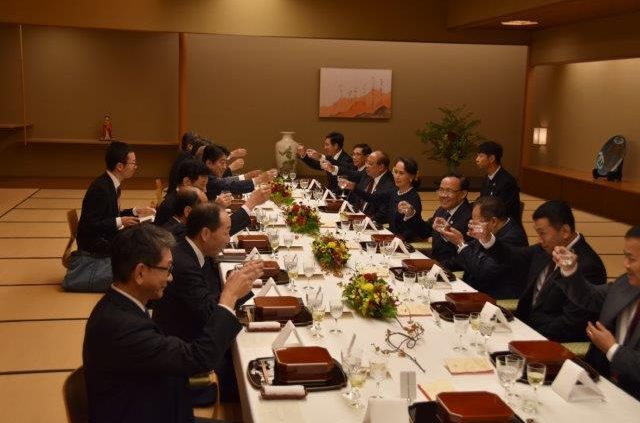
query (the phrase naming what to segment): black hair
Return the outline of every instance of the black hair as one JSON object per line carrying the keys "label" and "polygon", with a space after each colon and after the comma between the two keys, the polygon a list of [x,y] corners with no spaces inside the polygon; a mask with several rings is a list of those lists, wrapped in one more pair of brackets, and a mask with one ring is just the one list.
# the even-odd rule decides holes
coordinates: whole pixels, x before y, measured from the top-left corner
{"label": "black hair", "polygon": [[381,151],[378,150],[377,153],[379,153],[380,157],[377,162],[377,164],[381,164],[382,165],[386,168],[388,169],[390,164],[390,160],[388,155],[385,152]]}
{"label": "black hair", "polygon": [[217,230],[221,224],[220,214],[223,209],[215,203],[203,203],[195,206],[191,211],[187,219],[186,226],[186,233],[188,237],[193,238],[197,236],[203,228],[207,228],[213,231]]}
{"label": "black hair", "polygon": [[159,264],[162,259],[162,253],[165,248],[171,249],[175,244],[175,240],[172,234],[160,227],[149,223],[142,223],[124,229],[118,232],[112,242],[110,248],[111,264],[114,281],[123,282],[127,282],[138,264],[142,263],[148,266],[153,266]]}
{"label": "black hair", "polygon": [[230,153],[229,149],[222,145],[218,144],[212,144],[214,145],[220,149],[225,153],[225,155],[229,156],[230,154]]}
{"label": "black hair", "polygon": [[497,163],[499,164],[501,163],[501,159],[503,155],[503,147],[499,143],[492,141],[488,141],[481,143],[478,147],[478,154],[486,154],[487,156],[492,155],[495,157]]}
{"label": "black hair", "polygon": [[640,240],[640,226],[632,226],[627,232],[626,231],[625,238],[639,238]]}
{"label": "black hair", "polygon": [[203,162],[210,161],[214,163],[222,157],[226,156],[223,150],[216,146],[212,145],[209,145],[204,148],[202,159]]}
{"label": "black hair", "polygon": [[211,172],[203,162],[192,159],[188,159],[183,161],[180,165],[178,169],[177,176],[177,181],[178,185],[182,184],[183,179],[186,177],[193,183],[201,176],[208,176]]}
{"label": "black hair", "polygon": [[344,143],[344,135],[338,132],[331,132],[324,137],[329,139],[331,144],[335,145],[337,144],[342,150]]}
{"label": "black hair", "polygon": [[396,159],[396,163],[401,162],[404,164],[405,172],[413,176],[413,179],[411,183],[414,188],[419,187],[420,183],[418,175],[418,164],[414,159],[406,157],[400,157]]}
{"label": "black hair", "polygon": [[187,151],[189,146],[191,145],[193,147],[194,142],[198,139],[197,133],[190,131],[184,133],[181,139],[181,146],[182,150],[186,152]]}
{"label": "black hair", "polygon": [[115,140],[113,140],[109,145],[105,153],[105,161],[106,167],[109,171],[113,171],[116,167],[118,163],[126,164],[128,154],[132,151],[127,143]]}
{"label": "black hair", "polygon": [[546,218],[553,227],[558,231],[564,224],[568,225],[572,232],[575,231],[575,219],[570,206],[567,202],[559,200],[552,200],[544,203],[535,210],[532,217],[535,220]]}
{"label": "black hair", "polygon": [[360,143],[355,145],[354,145],[353,149],[359,148],[362,150],[362,154],[366,156],[370,155],[372,153],[372,149],[371,148],[368,144],[364,143]]}
{"label": "black hair", "polygon": [[184,209],[188,206],[192,208],[200,203],[197,191],[197,188],[184,188],[178,190],[175,198],[173,210],[173,215],[178,216],[184,216]]}
{"label": "black hair", "polygon": [[441,178],[441,180],[445,178],[451,177],[456,178],[460,181],[460,190],[467,191],[469,191],[470,185],[470,183],[468,179],[463,175],[456,173],[449,173],[447,174]]}
{"label": "black hair", "polygon": [[192,146],[191,153],[194,157],[197,152],[197,150],[201,147],[205,145],[202,139],[198,138],[192,142]]}
{"label": "black hair", "polygon": [[486,221],[494,217],[501,221],[506,220],[508,216],[506,207],[503,201],[499,197],[489,196],[482,196],[475,201],[473,205],[475,207],[479,207],[480,214]]}

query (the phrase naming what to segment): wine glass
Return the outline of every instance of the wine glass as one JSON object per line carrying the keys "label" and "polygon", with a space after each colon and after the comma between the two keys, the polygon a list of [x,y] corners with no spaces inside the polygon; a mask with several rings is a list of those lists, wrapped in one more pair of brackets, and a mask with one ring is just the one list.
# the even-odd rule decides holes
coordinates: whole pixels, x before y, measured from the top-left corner
{"label": "wine glass", "polygon": [[309,179],[304,178],[299,180],[300,186],[303,190],[305,190],[309,187],[309,183],[310,183]]}
{"label": "wine glass", "polygon": [[342,395],[349,401],[349,405],[354,408],[358,408],[362,407],[362,403],[359,402],[360,394],[359,390],[366,380],[366,371],[362,366],[362,349],[354,347],[350,350],[345,348],[341,352],[341,359],[343,367],[348,376],[349,390]]}
{"label": "wine glass", "polygon": [[371,261],[373,262],[374,257],[377,252],[378,243],[377,245],[377,243],[373,241],[368,241],[370,242],[366,242],[366,250],[369,255]]}
{"label": "wine glass", "polygon": [[353,227],[356,233],[356,239],[359,243],[361,236],[361,235],[365,228],[365,219],[354,219],[353,222]]}
{"label": "wine glass", "polygon": [[286,248],[287,248],[287,252],[289,252],[291,247],[293,243],[294,237],[293,233],[287,231],[283,233],[283,243]]}
{"label": "wine glass", "polygon": [[480,326],[480,313],[476,312],[471,312],[469,315],[469,319],[470,325],[472,332],[472,339],[469,345],[476,348],[481,345],[477,342],[477,336],[479,332]]}
{"label": "wine glass", "polygon": [[462,339],[463,335],[467,332],[469,325],[469,315],[465,314],[454,314],[453,318],[454,322],[454,329],[458,336],[457,344],[453,347],[453,351],[462,352],[468,350],[462,343]]}
{"label": "wine glass", "polygon": [[295,171],[291,171],[290,173],[289,171],[289,177],[292,183],[293,184],[296,179],[297,175]]}
{"label": "wine glass", "polygon": [[347,179],[342,176],[338,176],[337,181],[339,186],[341,190],[340,198],[341,198],[344,200],[346,200],[347,196],[345,192],[346,185]]}
{"label": "wine glass", "polygon": [[279,247],[280,243],[280,238],[278,230],[274,228],[272,228],[267,230],[267,233],[268,237],[271,247],[272,250],[271,257],[273,260],[277,260],[277,251]]}
{"label": "wine glass", "polygon": [[544,383],[546,375],[546,368],[545,364],[532,362],[533,363],[527,363],[527,380],[529,385],[533,387],[534,393],[533,399],[526,399],[523,403],[523,409],[526,413],[535,414],[538,412],[538,407],[539,403],[538,399],[537,388]]}
{"label": "wine glass", "polygon": [[515,383],[516,377],[517,368],[512,365],[509,361],[507,355],[504,355],[496,357],[496,370],[498,377],[500,385],[504,388],[505,394],[505,398],[509,404],[511,396],[510,390],[511,386]]}
{"label": "wine glass", "polygon": [[293,254],[286,254],[284,257],[284,265],[288,275],[289,279],[289,283],[288,287],[291,292],[297,292],[298,290],[295,283],[295,280],[298,276],[298,259],[297,255]]}
{"label": "wine glass", "polygon": [[372,378],[376,383],[376,395],[372,396],[375,398],[383,398],[381,391],[381,383],[387,376],[387,369],[388,355],[380,351],[378,351],[370,358],[369,363],[370,367],[369,372]]}
{"label": "wine glass", "polygon": [[480,328],[479,326],[480,333],[484,338],[484,351],[489,355],[488,344],[488,340],[491,336],[494,330],[496,323],[496,319],[495,314],[489,318],[482,318],[481,316],[480,323]]}
{"label": "wine glass", "polygon": [[447,220],[442,217],[436,217],[433,222],[433,229],[438,232],[442,231],[446,228],[447,224]]}
{"label": "wine glass", "polygon": [[[524,357],[516,354],[509,354],[505,357],[507,357],[507,361],[510,366],[514,367],[515,371],[514,383],[522,377],[525,362]],[[512,405],[516,405],[513,402],[513,397],[518,397],[518,395],[511,392],[511,399],[508,399],[508,404],[510,400]]]}
{"label": "wine glass", "polygon": [[338,319],[342,316],[343,312],[343,305],[342,300],[339,298],[337,299],[330,300],[330,313],[335,323],[334,328],[328,331],[331,333],[337,334],[338,333],[342,333],[342,330],[338,328]]}
{"label": "wine glass", "polygon": [[384,241],[380,241],[379,245],[381,256],[381,260],[380,264],[383,266],[388,266],[390,263],[390,241],[386,241],[382,240]]}
{"label": "wine glass", "polygon": [[305,257],[303,260],[303,271],[305,275],[307,278],[307,285],[303,288],[307,290],[311,289],[310,279],[314,275],[315,271],[315,260],[311,257]]}
{"label": "wine glass", "polygon": [[340,225],[342,230],[346,237],[348,233],[350,226],[350,222],[347,214],[343,212],[344,213],[340,213]]}
{"label": "wine glass", "polygon": [[416,279],[416,272],[406,271],[402,274],[403,278],[403,282],[404,286],[403,288],[404,294],[405,299],[410,300],[411,300],[411,286],[415,283]]}
{"label": "wine glass", "polygon": [[323,292],[319,289],[317,290],[311,290],[307,292],[307,305],[311,310],[313,325],[309,328],[313,332],[312,336],[315,338],[322,338],[321,329],[320,323],[324,320],[325,312],[323,304]]}

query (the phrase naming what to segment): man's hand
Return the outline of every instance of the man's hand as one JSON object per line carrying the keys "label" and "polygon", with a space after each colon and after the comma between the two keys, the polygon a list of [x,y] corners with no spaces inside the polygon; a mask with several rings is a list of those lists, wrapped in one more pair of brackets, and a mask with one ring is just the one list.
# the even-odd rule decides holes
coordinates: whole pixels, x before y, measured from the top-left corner
{"label": "man's hand", "polygon": [[314,149],[307,149],[306,151],[306,155],[311,158],[315,160],[320,160],[322,157],[321,153]]}
{"label": "man's hand", "polygon": [[467,233],[469,237],[477,239],[481,242],[486,244],[491,240],[492,234],[490,230],[488,229],[488,225],[477,225],[472,228],[473,222],[471,220],[469,223],[469,229]]}
{"label": "man's hand", "polygon": [[[270,183],[274,178],[272,171],[273,170],[268,170],[270,171],[263,172],[258,176],[254,178],[253,179],[256,186],[265,183]],[[277,175],[277,170],[275,170],[275,175]]]}
{"label": "man's hand", "polygon": [[262,170],[258,169],[256,170],[254,170],[244,173],[244,176],[245,180],[250,180],[257,177],[262,174]]}
{"label": "man's hand", "polygon": [[269,188],[258,188],[251,193],[248,198],[244,205],[250,210],[251,210],[258,205],[265,203],[270,197],[271,192]]}
{"label": "man's hand", "polygon": [[241,269],[231,272],[224,285],[220,298],[219,303],[233,309],[237,300],[248,294],[251,290],[254,281],[263,274],[263,265],[262,261],[249,261]]}
{"label": "man's hand", "polygon": [[124,216],[120,217],[123,227],[125,227],[133,226],[139,223],[139,218],[134,216]]}
{"label": "man's hand", "polygon": [[142,207],[140,208],[136,207],[136,212],[139,218],[140,217],[144,217],[156,214],[156,210],[154,208],[148,207]]}
{"label": "man's hand", "polygon": [[306,154],[307,149],[306,148],[306,147],[300,144],[299,144],[297,148],[297,154],[300,158],[304,158]]}
{"label": "man's hand", "polygon": [[354,182],[344,179],[342,184],[340,188],[343,189],[348,190],[352,190],[354,189],[356,185]]}
{"label": "man's hand", "polygon": [[327,172],[332,173],[333,173],[337,170],[337,166],[336,166],[332,164],[327,160],[321,160],[320,163],[321,168]]}
{"label": "man's hand", "polygon": [[446,226],[440,233],[446,240],[454,245],[459,246],[464,243],[464,237],[462,233],[452,226]]}
{"label": "man's hand", "polygon": [[228,157],[228,160],[232,160],[236,158],[242,158],[246,156],[247,154],[247,150],[243,148],[239,148],[232,151],[230,153]]}
{"label": "man's hand", "polygon": [[576,254],[571,250],[563,246],[556,246],[553,251],[552,254],[553,261],[557,264],[561,271],[564,276],[568,276],[573,274],[577,270],[578,258]]}
{"label": "man's hand", "polygon": [[214,202],[219,205],[226,209],[231,203],[233,200],[233,195],[230,193],[225,193],[217,196]]}
{"label": "man's hand", "polygon": [[406,201],[400,201],[398,204],[397,209],[399,213],[404,215],[406,219],[412,218],[416,211],[410,203]]}
{"label": "man's hand", "polygon": [[228,166],[231,171],[234,172],[238,170],[243,168],[245,163],[244,160],[245,159],[239,158],[237,159],[232,161]]}
{"label": "man's hand", "polygon": [[606,354],[609,349],[616,343],[616,341],[612,333],[603,325],[599,321],[598,320],[594,326],[591,322],[588,322],[586,331],[587,335],[593,344],[601,351]]}

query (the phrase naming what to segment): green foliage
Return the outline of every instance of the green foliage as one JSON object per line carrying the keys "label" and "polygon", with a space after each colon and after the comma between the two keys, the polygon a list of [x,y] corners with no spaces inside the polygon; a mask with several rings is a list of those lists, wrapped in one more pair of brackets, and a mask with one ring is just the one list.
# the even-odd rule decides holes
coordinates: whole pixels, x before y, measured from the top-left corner
{"label": "green foliage", "polygon": [[474,130],[480,124],[480,120],[472,118],[473,112],[465,112],[465,106],[461,106],[453,109],[442,107],[438,108],[442,113],[442,119],[438,122],[430,122],[426,123],[425,128],[417,130],[416,134],[427,147],[426,153],[430,159],[446,162],[447,166],[450,171],[455,171],[461,162],[473,155],[476,152],[477,144],[485,140],[485,138]]}

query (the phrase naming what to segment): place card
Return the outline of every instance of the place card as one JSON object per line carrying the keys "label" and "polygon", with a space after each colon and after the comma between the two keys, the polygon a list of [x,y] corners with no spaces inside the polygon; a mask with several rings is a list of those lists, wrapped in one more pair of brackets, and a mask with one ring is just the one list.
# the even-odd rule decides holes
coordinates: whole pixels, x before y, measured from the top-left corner
{"label": "place card", "polygon": [[598,400],[602,401],[606,400],[602,392],[591,378],[586,370],[568,358],[564,362],[560,370],[551,386],[554,391],[567,402],[592,401]]}
{"label": "place card", "polygon": [[375,398],[369,398],[367,407],[363,421],[363,423],[386,423],[394,421],[399,422],[409,422],[410,420],[407,404],[407,400],[404,398]]}
{"label": "place card", "polygon": [[445,367],[452,375],[471,374],[493,373],[494,369],[492,365],[486,357],[451,357],[445,359]]}
{"label": "place card", "polygon": [[315,187],[320,188],[322,187],[320,183],[314,178],[315,179],[312,179],[308,187],[308,189],[313,189]]}
{"label": "place card", "polygon": [[438,276],[442,278],[442,279],[445,283],[450,284],[450,280],[447,275],[445,271],[438,265],[434,263],[428,273],[427,277],[433,280],[437,280]]}
{"label": "place card", "polygon": [[323,201],[327,200],[327,198],[331,197],[332,199],[336,199],[336,198],[335,194],[328,189],[325,189],[324,193],[323,194],[322,199]]}
{"label": "place card", "polygon": [[285,344],[291,335],[294,334],[298,342],[297,344],[293,344],[288,346],[303,346],[304,343],[301,337],[296,328],[290,319],[284,326],[272,344],[272,350],[277,350],[285,347]]}
{"label": "place card", "polygon": [[342,204],[338,212],[341,213],[346,212],[344,211],[348,208],[350,212],[354,212],[355,214],[355,210],[354,208],[349,202],[345,200]]}
{"label": "place card", "polygon": [[365,229],[371,229],[375,231],[377,229],[370,217],[366,217],[364,220]]}
{"label": "place card", "polygon": [[480,313],[480,319],[485,321],[490,320],[494,315],[496,318],[496,325],[494,330],[497,332],[512,332],[511,326],[501,309],[495,305],[486,301]]}
{"label": "place card", "polygon": [[406,316],[429,316],[432,314],[429,306],[424,304],[416,303],[401,303],[397,308],[397,315],[401,317]]}
{"label": "place card", "polygon": [[246,259],[247,260],[261,260],[261,257],[259,252],[257,248],[255,247],[254,247],[247,256]]}
{"label": "place card", "polygon": [[405,254],[409,255],[410,254],[403,241],[396,237],[394,237],[394,238],[391,242],[391,246],[390,246],[392,253],[396,252],[398,248]]}
{"label": "place card", "polygon": [[271,276],[267,281],[262,287],[260,291],[256,294],[256,297],[266,296],[269,291],[273,288],[279,297],[280,296],[281,296],[279,289],[274,280]]}

